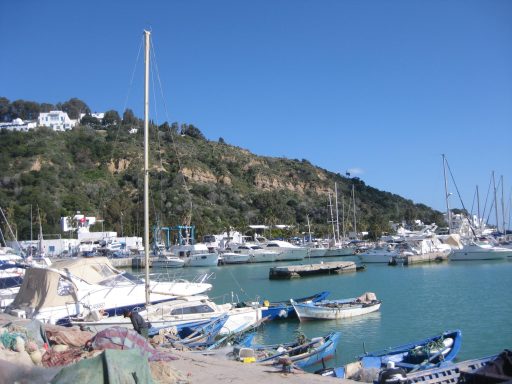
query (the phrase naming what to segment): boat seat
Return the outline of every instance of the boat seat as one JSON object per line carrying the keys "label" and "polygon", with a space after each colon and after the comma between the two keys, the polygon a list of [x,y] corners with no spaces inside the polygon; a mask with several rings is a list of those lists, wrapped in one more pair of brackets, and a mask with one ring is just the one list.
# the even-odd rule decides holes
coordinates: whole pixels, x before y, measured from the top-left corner
{"label": "boat seat", "polygon": [[362,367],[365,368],[380,368],[381,366],[381,357],[365,356],[361,359]]}

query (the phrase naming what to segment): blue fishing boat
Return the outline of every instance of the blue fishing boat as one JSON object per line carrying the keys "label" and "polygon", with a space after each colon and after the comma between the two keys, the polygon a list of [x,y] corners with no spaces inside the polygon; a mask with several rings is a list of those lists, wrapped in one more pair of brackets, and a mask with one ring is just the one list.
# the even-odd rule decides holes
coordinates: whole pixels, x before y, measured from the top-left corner
{"label": "blue fishing boat", "polygon": [[328,369],[324,369],[315,373],[325,376],[331,376],[352,379],[356,379],[362,376],[368,376],[372,374],[386,369],[393,374],[404,375],[409,372],[414,372],[443,366],[453,361],[460,349],[462,341],[462,334],[460,330],[453,330],[444,332],[438,335],[414,342],[361,355],[356,362],[347,364],[343,367]]}
{"label": "blue fishing boat", "polygon": [[183,325],[178,328],[176,334],[166,335],[167,339],[173,346],[182,345],[194,349],[199,349],[206,348],[214,343],[219,333],[226,322],[229,316],[225,314],[223,315],[212,319],[204,324],[193,323],[183,326]]}
{"label": "blue fishing boat", "polygon": [[[267,317],[271,320],[280,319],[296,318],[297,314],[290,300],[286,300],[280,301],[275,301],[271,302],[267,300],[261,301],[261,305],[267,309],[262,309],[262,317]],[[314,295],[297,299],[293,299],[294,302],[299,303],[311,302],[314,303],[324,300],[330,293],[329,291],[323,291]]]}
{"label": "blue fishing boat", "polygon": [[461,377],[469,377],[473,375],[476,376],[478,371],[496,359],[498,355],[494,355],[482,358],[468,360],[456,363],[447,363],[440,367],[417,371],[406,374],[407,382],[411,384],[415,383],[430,384],[446,384],[457,383],[461,381]]}
{"label": "blue fishing boat", "polygon": [[264,345],[253,345],[248,348],[242,348],[238,351],[240,360],[258,362],[256,363],[285,364],[281,361],[286,360],[288,364],[303,368],[332,359],[336,352],[337,343],[341,337],[340,332],[332,332],[325,336],[313,338],[309,340],[302,335],[294,342],[282,344]]}

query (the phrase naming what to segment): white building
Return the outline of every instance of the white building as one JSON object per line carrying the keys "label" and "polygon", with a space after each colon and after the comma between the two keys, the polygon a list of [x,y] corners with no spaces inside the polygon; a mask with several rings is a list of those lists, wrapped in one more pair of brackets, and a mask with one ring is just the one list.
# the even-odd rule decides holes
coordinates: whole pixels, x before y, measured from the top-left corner
{"label": "white building", "polygon": [[62,111],[51,111],[47,113],[40,113],[38,118],[38,122],[39,126],[44,126],[52,128],[55,131],[63,131],[72,129],[77,123],[77,121],[70,119],[67,113]]}
{"label": "white building", "polygon": [[11,122],[4,123],[0,123],[0,129],[5,129],[13,131],[20,131],[27,132],[28,130],[36,128],[37,124],[36,122],[30,121],[23,121],[22,119],[18,118],[16,119],[15,119]]}

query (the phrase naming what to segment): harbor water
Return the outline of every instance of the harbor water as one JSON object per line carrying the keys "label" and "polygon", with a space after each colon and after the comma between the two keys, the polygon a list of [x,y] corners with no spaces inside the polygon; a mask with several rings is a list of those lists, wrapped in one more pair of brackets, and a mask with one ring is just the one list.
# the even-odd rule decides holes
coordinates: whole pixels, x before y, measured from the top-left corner
{"label": "harbor water", "polygon": [[[179,271],[155,270],[151,273],[166,272],[170,279],[178,274],[187,275],[214,271],[212,282],[213,288],[209,295],[217,303],[237,301],[264,300],[274,301],[307,296],[325,290],[331,291],[329,298],[336,299],[355,297],[365,292],[374,292],[383,303],[379,312],[350,319],[302,322],[296,319],[269,322],[257,334],[258,342],[275,343],[292,341],[300,331],[310,338],[337,331],[342,333],[335,361],[328,362],[326,366],[340,365],[354,360],[357,355],[429,337],[447,330],[461,329],[463,337],[462,347],[457,360],[463,360],[496,354],[507,348],[512,348],[512,260],[500,261],[445,262],[408,266],[388,266],[384,264],[369,264],[365,271],[335,275],[319,276],[288,280],[270,280],[268,276],[271,266],[293,264],[285,263],[229,265],[209,268],[185,268]],[[354,257],[329,258],[329,260],[358,260]],[[311,259],[312,263],[319,263],[320,259]]]}

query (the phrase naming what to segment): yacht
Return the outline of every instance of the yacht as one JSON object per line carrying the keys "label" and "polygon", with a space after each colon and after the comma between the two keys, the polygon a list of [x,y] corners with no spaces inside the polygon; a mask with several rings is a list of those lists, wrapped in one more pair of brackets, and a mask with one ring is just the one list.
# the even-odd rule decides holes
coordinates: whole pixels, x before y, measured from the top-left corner
{"label": "yacht", "polygon": [[400,253],[396,249],[394,244],[390,244],[386,245],[379,245],[364,252],[357,254],[362,263],[389,263],[394,257],[398,257]]}
{"label": "yacht", "polygon": [[202,243],[191,244],[175,245],[170,247],[170,251],[174,254],[180,258],[184,260],[184,266],[189,267],[217,266],[219,261],[219,256],[217,252],[212,251],[208,248],[206,244]]}
{"label": "yacht", "polygon": [[250,263],[271,262],[275,262],[276,258],[279,253],[275,251],[268,250],[257,244],[249,243],[244,243],[235,245],[231,244],[230,247],[234,253],[242,254],[249,256],[248,262]]}
{"label": "yacht", "polygon": [[463,244],[461,248],[457,249],[453,249],[449,255],[449,259],[452,261],[473,260],[496,260],[505,259],[512,256],[512,249],[501,247],[494,246],[486,242],[471,241],[471,242],[467,244]]}
{"label": "yacht", "polygon": [[[145,281],[129,273],[115,269],[106,257],[97,257],[93,258],[82,258],[56,261],[49,268],[33,267],[26,270],[23,282],[13,302],[7,307],[6,312],[16,316],[36,319],[48,323],[66,324],[70,316],[75,316],[87,310],[100,310],[109,315],[114,315],[121,312],[125,309],[131,309],[145,306],[146,300],[146,286]],[[151,294],[151,304],[174,300],[179,297],[200,294],[210,290],[212,286],[203,280],[195,282],[179,280],[169,282],[149,281],[148,289]]]}
{"label": "yacht", "polygon": [[[211,319],[226,314],[228,315],[228,319],[221,330],[219,334],[228,334],[242,331],[254,325],[262,319],[262,309],[267,309],[259,305],[238,307],[234,304],[229,303],[223,304],[217,304],[204,295],[195,295],[197,296],[184,297],[171,301],[155,305],[147,306],[145,310],[139,311],[139,314],[145,319],[151,323],[152,327],[151,332],[158,332],[158,330],[171,328],[181,324]],[[112,326],[117,326],[132,327],[130,319],[122,316],[108,317],[102,317],[100,314],[92,312],[82,317],[74,317],[70,324],[88,328],[97,332]]]}
{"label": "yacht", "polygon": [[281,261],[302,260],[307,256],[308,252],[307,248],[297,246],[286,241],[280,240],[270,240],[264,245],[265,249],[274,251],[278,252],[275,261]]}

